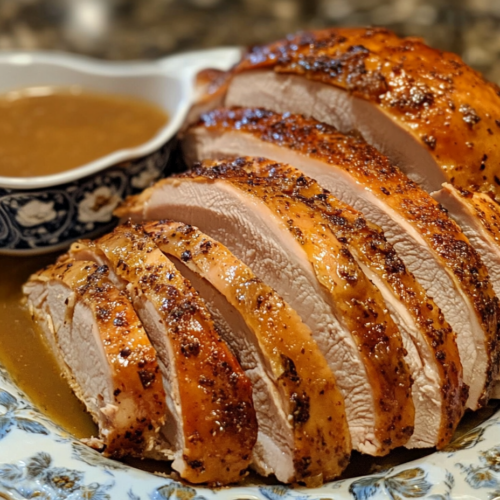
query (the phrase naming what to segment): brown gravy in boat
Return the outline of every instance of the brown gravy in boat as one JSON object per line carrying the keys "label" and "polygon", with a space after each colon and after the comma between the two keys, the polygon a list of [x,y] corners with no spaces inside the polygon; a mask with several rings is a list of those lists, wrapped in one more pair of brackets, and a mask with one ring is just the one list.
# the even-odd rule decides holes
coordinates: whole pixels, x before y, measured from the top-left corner
{"label": "brown gravy in boat", "polygon": [[167,122],[167,116],[162,109],[149,102],[132,97],[93,93],[77,88],[62,89],[47,87],[35,87],[0,95],[0,176],[17,177],[28,177],[54,174],[81,166],[116,151],[136,147],[151,140]]}

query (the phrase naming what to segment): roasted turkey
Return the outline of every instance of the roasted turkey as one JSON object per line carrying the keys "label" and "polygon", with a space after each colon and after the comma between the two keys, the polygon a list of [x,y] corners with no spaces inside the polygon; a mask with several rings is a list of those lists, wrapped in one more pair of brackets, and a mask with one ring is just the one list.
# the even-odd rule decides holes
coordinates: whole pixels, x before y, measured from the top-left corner
{"label": "roasted turkey", "polygon": [[[356,129],[367,142],[376,147],[415,181],[429,191],[439,190],[442,183],[448,181],[460,188],[488,193],[495,197],[500,196],[500,182],[496,168],[500,161],[499,135],[500,129],[500,89],[465,64],[457,55],[430,48],[417,38],[401,38],[385,28],[332,28],[309,32],[302,32],[272,44],[253,47],[225,78],[217,77],[214,85],[207,85],[207,93],[199,98],[205,109],[222,104],[229,106],[259,107],[278,112],[298,113],[334,126],[344,133]],[[194,108],[191,119],[196,116]]]}
{"label": "roasted turkey", "polygon": [[119,291],[109,279],[109,269],[105,266],[99,266],[93,262],[67,260],[63,263],[57,263],[33,275],[24,287],[30,312],[37,322],[61,369],[71,386],[98,424],[100,433],[100,444],[107,456],[120,457],[126,455],[170,458],[172,454],[170,446],[160,432],[169,416],[157,356],[132,305],[125,294]]}
{"label": "roasted turkey", "polygon": [[79,242],[70,249],[70,257],[104,263],[112,270],[115,281],[122,290],[127,291],[136,310],[157,353],[167,397],[167,403],[172,417],[165,434],[175,450],[172,467],[190,482],[228,483],[237,481],[250,463],[251,453],[256,440],[257,428],[251,393],[251,385],[234,356],[217,332],[210,314],[201,298],[142,229],[130,224],[116,228],[112,233],[94,242]]}
{"label": "roasted turkey", "polygon": [[319,213],[304,203],[287,195],[265,180],[248,174],[243,167],[252,165],[255,160],[242,158],[233,162],[211,162],[181,176],[163,180],[134,199],[129,199],[126,215],[143,220],[160,219],[169,216],[196,225],[225,245],[261,278],[266,280],[298,313],[309,327],[318,345],[325,355],[343,394],[354,449],[375,455],[383,455],[393,448],[405,444],[413,433],[414,407],[411,396],[411,380],[404,356],[404,348],[399,330],[388,313],[380,292],[367,278],[349,251],[335,236]]}
{"label": "roasted turkey", "polygon": [[331,370],[312,337],[311,332],[298,315],[275,291],[261,280],[223,245],[192,226],[174,222],[153,222],[145,226],[145,230],[165,254],[175,262],[181,271],[197,289],[206,302],[224,339],[233,350],[253,385],[253,394],[259,429],[258,441],[254,449],[254,464],[260,473],[267,476],[273,472],[279,481],[289,482],[294,481],[319,482],[338,476],[347,464],[350,452],[350,438],[343,399]]}
{"label": "roasted turkey", "polygon": [[379,457],[398,447],[443,449],[450,441],[465,410],[483,407],[499,393],[500,312],[500,180],[495,169],[500,161],[500,90],[467,66],[457,56],[429,48],[419,39],[398,37],[383,28],[336,28],[302,33],[248,51],[229,72],[205,70],[198,77],[197,97],[180,136],[187,171],[160,181],[138,195],[128,198],[115,212],[125,223],[98,240],[78,242],[52,266],[33,275],[24,287],[28,307],[61,370],[98,425],[99,437],[88,442],[111,457],[135,456],[171,460],[173,468],[189,482],[222,485],[240,481],[251,467],[263,476],[273,475],[281,482],[313,486],[340,476],[350,460],[351,449]]}

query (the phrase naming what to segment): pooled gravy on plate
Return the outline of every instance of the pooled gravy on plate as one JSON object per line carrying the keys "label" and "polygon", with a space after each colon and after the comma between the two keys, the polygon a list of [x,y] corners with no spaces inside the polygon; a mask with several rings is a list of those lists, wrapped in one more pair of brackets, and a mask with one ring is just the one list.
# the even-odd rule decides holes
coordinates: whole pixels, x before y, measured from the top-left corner
{"label": "pooled gravy on plate", "polygon": [[103,94],[88,92],[78,87],[61,88],[53,87],[33,87],[0,95],[0,176],[17,177],[27,177],[54,174],[80,166],[119,150],[135,147],[148,142],[164,126],[168,119],[164,111],[155,105],[133,97]]}
{"label": "pooled gravy on plate", "polygon": [[55,360],[45,346],[41,337],[22,302],[22,286],[30,274],[54,260],[54,254],[40,257],[19,258],[0,256],[0,261],[4,274],[0,282],[0,362],[8,371],[20,389],[24,391],[39,409],[72,434],[79,438],[90,437],[96,434],[96,428],[83,406],[73,393],[59,371]]}

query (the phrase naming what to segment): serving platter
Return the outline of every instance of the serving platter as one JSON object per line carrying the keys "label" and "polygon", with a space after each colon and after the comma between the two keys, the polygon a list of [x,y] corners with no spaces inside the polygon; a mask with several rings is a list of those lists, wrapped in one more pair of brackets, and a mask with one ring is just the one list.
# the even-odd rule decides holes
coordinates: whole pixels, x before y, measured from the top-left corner
{"label": "serving platter", "polygon": [[[291,487],[257,479],[251,475],[241,486],[219,489],[190,486],[168,477],[138,469],[123,463],[107,459],[83,444],[62,425],[37,408],[33,393],[27,394],[17,380],[16,371],[0,365],[0,497],[15,499],[41,498],[45,499],[146,500],[178,499],[185,500],[290,499],[294,498],[309,499],[402,500],[412,498],[480,500],[500,497],[500,410],[493,406],[465,421],[453,442],[443,450],[408,461],[413,455],[404,453],[385,460],[366,462],[359,456],[354,457],[348,477],[314,488]],[[21,283],[28,277],[31,268],[41,267],[44,263],[31,257],[24,266],[19,264],[19,273],[6,285],[12,287],[12,296],[16,297]],[[170,71],[179,71],[200,58],[200,54],[191,53],[184,59],[179,56],[170,60]],[[10,306],[12,298],[0,294],[0,315]],[[1,258],[0,263],[3,268],[12,264],[12,259]],[[3,321],[1,334],[6,335],[8,325]],[[15,359],[5,364],[11,367]]]}
{"label": "serving platter", "polygon": [[423,498],[437,500],[473,500],[492,499],[500,495],[500,411],[496,411],[490,418],[461,435],[443,450],[410,462],[383,470],[371,475],[335,481],[313,489],[252,482],[244,485],[215,490],[201,487],[194,487],[105,458],[82,443],[39,411],[16,385],[5,368],[0,366],[0,494],[9,499],[25,499],[38,498],[50,500],[74,499],[97,500],[168,500],[253,500],[324,499],[347,500],[401,500],[413,498]]}

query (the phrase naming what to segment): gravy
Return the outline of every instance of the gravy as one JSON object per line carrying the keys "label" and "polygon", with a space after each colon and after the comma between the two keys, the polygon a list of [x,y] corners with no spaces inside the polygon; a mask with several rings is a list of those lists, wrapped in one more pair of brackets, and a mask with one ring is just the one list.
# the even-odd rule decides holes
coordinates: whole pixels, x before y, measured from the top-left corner
{"label": "gravy", "polygon": [[46,87],[40,87],[11,92],[0,97],[0,176],[19,177],[27,177],[54,174],[80,166],[116,151],[141,145],[153,138],[167,121],[167,116],[160,108],[146,101],[135,98],[86,92],[79,88],[62,89]]}

